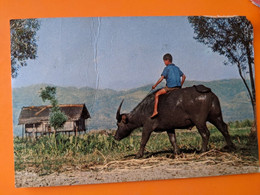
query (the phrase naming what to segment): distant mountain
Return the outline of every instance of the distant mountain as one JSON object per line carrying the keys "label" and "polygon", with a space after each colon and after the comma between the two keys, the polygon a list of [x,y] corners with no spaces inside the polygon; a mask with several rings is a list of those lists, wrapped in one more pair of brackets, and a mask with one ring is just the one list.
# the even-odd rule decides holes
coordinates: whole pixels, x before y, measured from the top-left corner
{"label": "distant mountain", "polygon": [[[88,123],[88,129],[110,129],[116,127],[116,111],[122,99],[125,99],[122,109],[123,112],[129,112],[145,97],[150,90],[153,84],[123,91],[117,91],[109,89],[100,89],[96,90],[88,87],[79,88],[73,87],[61,87],[57,86],[57,98],[60,104],[76,104],[85,103],[90,113],[91,117]],[[231,121],[247,119],[253,119],[252,107],[246,90],[242,81],[238,79],[230,79],[228,80],[222,80],[206,82],[196,81],[186,81],[184,87],[200,84],[210,87],[215,94],[219,97],[221,104],[224,119],[226,122]],[[40,88],[44,88],[47,84],[37,84],[32,86],[17,88],[13,88],[13,115],[14,135],[21,135],[21,126],[17,126],[20,112],[23,106],[36,106],[49,104],[43,102],[39,96]]]}

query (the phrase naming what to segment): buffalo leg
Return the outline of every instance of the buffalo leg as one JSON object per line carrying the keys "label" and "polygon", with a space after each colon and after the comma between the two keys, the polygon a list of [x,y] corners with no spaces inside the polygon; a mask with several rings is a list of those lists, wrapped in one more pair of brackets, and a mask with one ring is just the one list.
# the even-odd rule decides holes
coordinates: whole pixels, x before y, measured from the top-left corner
{"label": "buffalo leg", "polygon": [[173,147],[173,150],[175,155],[179,154],[179,150],[176,142],[176,137],[175,130],[171,130],[173,131],[167,131],[167,133],[169,137],[169,139]]}
{"label": "buffalo leg", "polygon": [[143,128],[142,135],[141,143],[139,151],[136,155],[135,158],[141,158],[143,155],[145,147],[148,141],[151,134],[151,131],[146,131],[148,130],[144,129]]}
{"label": "buffalo leg", "polygon": [[224,121],[219,117],[215,118],[217,119],[210,120],[211,123],[216,126],[219,131],[221,132],[225,139],[228,147],[231,149],[234,149],[235,147],[235,146],[231,140],[231,138],[228,132],[228,127],[226,123],[224,123]]}
{"label": "buffalo leg", "polygon": [[202,138],[202,148],[201,152],[205,152],[207,151],[207,147],[210,135],[210,133],[206,125],[206,124],[202,125],[196,125],[197,128]]}

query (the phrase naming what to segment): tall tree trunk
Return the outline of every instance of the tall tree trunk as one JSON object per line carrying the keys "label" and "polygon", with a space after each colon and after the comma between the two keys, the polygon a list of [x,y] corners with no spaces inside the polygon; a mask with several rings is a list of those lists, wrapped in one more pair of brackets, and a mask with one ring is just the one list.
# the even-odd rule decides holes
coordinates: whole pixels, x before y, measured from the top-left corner
{"label": "tall tree trunk", "polygon": [[257,137],[257,130],[256,115],[256,105],[254,101],[254,109],[255,107],[254,112],[254,122],[252,128],[251,126],[251,131],[250,136],[256,139]]}
{"label": "tall tree trunk", "polygon": [[253,63],[251,56],[251,51],[249,47],[249,43],[247,48],[247,56],[249,68],[250,81],[251,85],[252,95],[252,102],[254,118],[254,122],[252,127],[251,128],[251,136],[256,138],[257,137],[257,133],[256,116],[256,104],[255,89],[255,85],[253,71],[252,65]]}
{"label": "tall tree trunk", "polygon": [[[256,119],[256,107],[255,94],[255,90],[252,90],[252,93],[251,91],[248,85],[248,84],[242,74],[242,72],[240,62],[238,62],[237,67],[238,65],[239,74],[247,90],[250,97],[251,103],[252,106],[254,119],[253,126],[251,127],[251,131],[250,136],[254,138],[258,137],[257,136]],[[254,83],[253,82],[253,86],[252,86],[252,82],[251,79],[254,79],[253,77],[251,78],[251,74],[250,74],[251,87],[252,87],[254,87]],[[253,93],[254,91],[254,95]]]}

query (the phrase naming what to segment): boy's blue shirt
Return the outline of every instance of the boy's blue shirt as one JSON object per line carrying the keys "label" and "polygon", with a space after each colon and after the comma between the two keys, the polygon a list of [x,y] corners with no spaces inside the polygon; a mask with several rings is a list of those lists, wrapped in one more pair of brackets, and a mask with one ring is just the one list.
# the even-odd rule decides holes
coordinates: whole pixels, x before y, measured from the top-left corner
{"label": "boy's blue shirt", "polygon": [[181,85],[180,77],[184,74],[183,73],[177,66],[173,64],[169,64],[169,65],[165,67],[161,75],[162,77],[163,75],[166,80],[166,86],[169,87],[180,87]]}

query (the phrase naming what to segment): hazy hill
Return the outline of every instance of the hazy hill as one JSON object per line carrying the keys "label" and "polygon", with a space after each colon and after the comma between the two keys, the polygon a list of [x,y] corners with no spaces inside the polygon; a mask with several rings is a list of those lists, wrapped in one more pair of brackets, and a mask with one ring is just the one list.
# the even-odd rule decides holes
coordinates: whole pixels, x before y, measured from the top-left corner
{"label": "hazy hill", "polygon": [[[88,123],[88,129],[108,129],[115,128],[116,121],[115,119],[116,111],[122,99],[125,99],[122,109],[123,112],[128,112],[132,110],[147,94],[150,91],[152,84],[124,91],[118,91],[107,89],[96,90],[88,87],[79,88],[73,87],[57,87],[57,97],[60,104],[72,104],[85,103],[90,113],[91,117]],[[246,119],[252,119],[253,117],[251,104],[245,88],[241,80],[237,79],[232,79],[228,80],[223,80],[206,82],[196,81],[186,81],[184,86],[191,86],[195,84],[203,84],[208,87],[210,87],[215,94],[219,97],[221,103],[224,119],[226,122],[230,121]],[[45,87],[47,84],[41,84],[37,85],[33,85],[28,87],[16,88],[13,89],[13,113],[14,135],[21,135],[21,127],[17,125],[20,111],[23,106],[40,105],[49,104],[47,103],[43,103],[39,97],[40,88]]]}

